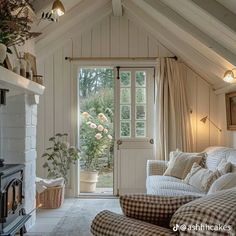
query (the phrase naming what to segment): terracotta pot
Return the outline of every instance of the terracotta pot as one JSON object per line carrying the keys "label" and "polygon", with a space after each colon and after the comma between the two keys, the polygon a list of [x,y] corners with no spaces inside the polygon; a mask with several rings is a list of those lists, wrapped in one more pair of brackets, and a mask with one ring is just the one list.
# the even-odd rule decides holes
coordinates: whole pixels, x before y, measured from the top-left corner
{"label": "terracotta pot", "polygon": [[0,43],[0,64],[4,64],[3,63],[6,58],[7,52],[7,48],[4,44]]}
{"label": "terracotta pot", "polygon": [[98,172],[96,171],[81,171],[80,174],[80,192],[82,192],[91,193],[96,191],[96,185],[98,181]]}

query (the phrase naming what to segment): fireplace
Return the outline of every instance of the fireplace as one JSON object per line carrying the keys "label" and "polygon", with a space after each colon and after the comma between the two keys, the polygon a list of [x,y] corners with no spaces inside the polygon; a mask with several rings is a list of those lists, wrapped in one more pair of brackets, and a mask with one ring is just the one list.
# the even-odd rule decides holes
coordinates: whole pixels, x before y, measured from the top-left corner
{"label": "fireplace", "polygon": [[[0,220],[1,230],[5,231],[14,223],[8,223],[12,220],[15,222],[13,218],[17,216],[17,219],[22,226],[22,220],[26,220],[29,215],[31,216],[26,223],[26,229],[30,229],[35,224],[36,216],[35,196],[36,194],[35,182],[36,174],[36,159],[37,155],[36,146],[36,142],[37,110],[37,106],[39,102],[39,95],[43,94],[45,87],[18,75],[0,66],[0,159],[5,159],[6,165],[2,170],[0,167],[0,172],[4,174],[10,172],[13,174],[12,180],[17,179],[10,184],[8,193],[13,197],[8,202],[11,207],[6,206],[6,201],[2,206],[2,202],[6,193],[0,192],[1,198]],[[1,191],[6,188],[7,184],[1,175]],[[22,203],[27,215],[23,217]],[[23,164],[20,166],[13,166],[16,164]]]}
{"label": "fireplace", "polygon": [[25,230],[24,226],[31,216],[25,213],[24,206],[23,186],[24,182],[24,165],[18,164],[8,164],[0,167],[0,227],[1,225],[0,234],[2,236],[8,236],[15,235],[15,233],[20,231],[20,233],[22,236]]}

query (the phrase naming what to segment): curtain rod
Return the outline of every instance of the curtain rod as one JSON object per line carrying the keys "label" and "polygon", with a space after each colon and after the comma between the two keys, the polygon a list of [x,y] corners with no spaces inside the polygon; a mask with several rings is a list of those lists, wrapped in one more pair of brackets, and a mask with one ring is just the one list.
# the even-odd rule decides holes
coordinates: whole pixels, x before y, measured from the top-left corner
{"label": "curtain rod", "polygon": [[[105,61],[110,60],[129,60],[133,61],[144,60],[155,60],[159,58],[157,57],[65,57],[65,60],[67,60],[71,62],[72,61],[76,61],[83,60],[81,61],[92,60],[107,60]],[[174,57],[164,57],[167,58],[171,58],[176,60],[178,59],[177,56],[172,56]]]}

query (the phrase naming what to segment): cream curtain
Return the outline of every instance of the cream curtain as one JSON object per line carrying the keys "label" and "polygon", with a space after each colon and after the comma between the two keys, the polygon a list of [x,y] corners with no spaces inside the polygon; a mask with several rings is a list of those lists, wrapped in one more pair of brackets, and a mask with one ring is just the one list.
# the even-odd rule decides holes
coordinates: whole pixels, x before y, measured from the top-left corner
{"label": "cream curtain", "polygon": [[192,151],[192,136],[190,118],[190,114],[187,103],[183,73],[183,64],[173,59],[169,58],[161,58],[158,64],[157,75],[155,79],[156,80],[155,107],[156,111],[155,112],[156,116],[155,121],[155,135],[156,133],[155,142],[155,155],[157,159],[164,160],[169,160],[169,152],[173,150],[179,149],[183,151]]}

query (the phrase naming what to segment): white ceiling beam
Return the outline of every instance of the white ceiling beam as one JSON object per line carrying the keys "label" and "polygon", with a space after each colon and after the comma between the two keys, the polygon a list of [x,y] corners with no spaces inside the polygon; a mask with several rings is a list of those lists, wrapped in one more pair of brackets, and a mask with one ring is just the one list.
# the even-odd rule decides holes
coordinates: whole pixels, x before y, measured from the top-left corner
{"label": "white ceiling beam", "polygon": [[214,91],[216,95],[224,94],[227,93],[232,92],[236,90],[236,84],[230,84],[226,83],[228,84],[224,86],[218,89],[217,89]]}
{"label": "white ceiling beam", "polygon": [[179,57],[185,61],[189,65],[196,70],[205,78],[212,84],[217,84],[222,82],[221,76],[226,71],[222,67],[217,65],[198,52],[197,50],[188,44],[187,44],[180,39],[174,34],[168,30],[166,26],[161,25],[158,21],[153,19],[149,14],[151,12],[145,12],[143,8],[136,5],[138,0],[131,1],[129,0],[124,0],[123,5],[125,8],[129,18],[134,21],[141,25],[151,33],[164,45],[168,48]]}
{"label": "white ceiling beam", "polygon": [[112,0],[112,3],[113,15],[119,17],[123,15],[122,6],[122,4],[121,0]]}
{"label": "white ceiling beam", "polygon": [[200,30],[196,26],[192,24],[165,4],[158,0],[136,0],[135,2],[163,25],[164,25],[172,32],[178,37],[180,37],[187,44],[189,44],[196,48],[197,50],[211,60],[219,65],[223,65],[231,68],[233,64],[236,64],[236,54],[232,53],[232,51],[224,47],[216,41]]}
{"label": "white ceiling beam", "polygon": [[[64,32],[61,36],[47,44],[42,47],[42,45],[38,45],[38,43],[36,43],[36,49],[37,61],[39,62],[43,60],[49,55],[53,53],[57,48],[61,48],[66,42],[71,41],[71,39],[78,36],[82,33],[92,28],[95,24],[103,19],[108,16],[111,15],[112,11],[111,3],[109,1],[107,4],[99,9],[92,13],[93,17],[88,21],[86,18],[82,20],[75,25],[71,28]],[[71,55],[66,55],[69,56],[73,56]]]}
{"label": "white ceiling beam", "polygon": [[93,14],[94,13],[99,9],[107,4],[111,4],[109,0],[101,0],[97,1],[91,0],[87,0],[81,2],[75,7],[70,11],[65,14],[60,20],[58,23],[51,24],[46,27],[43,31],[41,35],[36,39],[37,47],[38,49],[43,48],[60,37],[71,28],[75,25],[77,25],[82,21],[85,19],[89,22],[93,17],[92,18]]}
{"label": "white ceiling beam", "polygon": [[[203,9],[211,15],[213,16],[221,22],[222,22],[229,28],[235,32],[236,32],[236,23],[235,25],[236,19],[236,15],[232,12],[216,1],[214,0],[192,0],[196,5]],[[227,1],[229,0],[225,0]]]}
{"label": "white ceiling beam", "polygon": [[235,45],[236,39],[236,32],[235,32],[228,27],[222,22],[217,19],[206,11],[198,6],[193,2],[189,0],[180,0],[176,1],[170,0],[161,0],[163,3],[167,5],[187,20],[213,39],[217,39],[217,42],[227,48],[236,55],[236,49]]}

